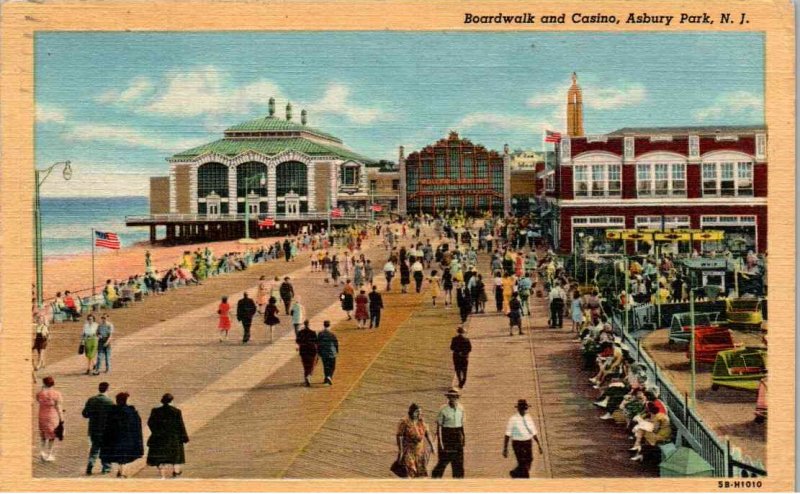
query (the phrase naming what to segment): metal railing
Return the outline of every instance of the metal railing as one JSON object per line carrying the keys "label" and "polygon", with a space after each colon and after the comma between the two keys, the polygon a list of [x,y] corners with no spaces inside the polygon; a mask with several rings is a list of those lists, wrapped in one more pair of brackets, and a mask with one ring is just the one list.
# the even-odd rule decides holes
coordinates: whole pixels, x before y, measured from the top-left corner
{"label": "metal railing", "polygon": [[[657,364],[641,346],[640,340],[634,337],[623,327],[624,315],[622,311],[614,309],[612,313],[612,320],[616,334],[621,336],[631,355],[636,361],[643,364],[647,370],[650,383],[658,390],[659,397],[667,407],[671,422],[678,432],[679,441],[684,441],[712,466],[714,477],[733,477],[736,469],[744,477],[766,476],[766,469],[747,463],[741,460],[734,460],[731,455],[730,441],[723,443],[703,421],[699,414],[688,406],[688,396],[679,392],[666,377],[661,374]],[[629,323],[636,318],[629,314]]]}
{"label": "metal railing", "polygon": [[[135,215],[125,216],[126,223],[152,223],[175,222],[193,222],[208,221],[231,222],[242,222],[246,220],[246,214],[222,214],[218,215],[196,214],[171,214]],[[250,221],[257,221],[269,218],[274,219],[276,222],[305,220],[312,221],[326,221],[329,217],[333,221],[368,221],[372,219],[372,212],[343,212],[342,215],[337,217],[331,216],[326,212],[316,213],[299,213],[294,215],[280,214],[265,214],[263,213],[250,215]]]}

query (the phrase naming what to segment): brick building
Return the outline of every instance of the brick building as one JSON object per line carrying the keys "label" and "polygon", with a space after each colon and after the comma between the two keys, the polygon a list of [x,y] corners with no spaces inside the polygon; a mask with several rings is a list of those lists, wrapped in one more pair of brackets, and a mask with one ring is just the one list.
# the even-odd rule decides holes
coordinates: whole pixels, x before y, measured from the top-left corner
{"label": "brick building", "polygon": [[506,216],[511,211],[511,158],[507,145],[502,154],[462,138],[455,132],[450,132],[449,136],[405,157],[401,153],[399,162],[400,174],[400,214],[417,214],[421,213],[438,214],[448,211],[462,210],[470,215],[479,216],[486,212]]}
{"label": "brick building", "polygon": [[[559,144],[559,164],[543,178],[551,177],[555,187],[546,194],[555,202],[558,212],[558,245],[561,250],[569,250],[581,233],[594,240],[593,250],[601,252],[617,251],[622,248],[621,241],[607,240],[603,233],[608,228],[644,229],[682,228],[723,230],[726,234],[722,243],[706,242],[701,247],[706,250],[728,248],[734,251],[756,250],[763,253],[767,248],[767,132],[764,126],[710,126],[706,127],[677,127],[623,128],[605,135],[564,137]],[[699,241],[694,247],[701,248]]]}

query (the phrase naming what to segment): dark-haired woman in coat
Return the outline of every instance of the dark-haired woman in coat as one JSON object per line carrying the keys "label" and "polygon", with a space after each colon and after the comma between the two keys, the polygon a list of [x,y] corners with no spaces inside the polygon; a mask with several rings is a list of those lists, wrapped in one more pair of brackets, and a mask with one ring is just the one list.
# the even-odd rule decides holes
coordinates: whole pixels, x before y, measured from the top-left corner
{"label": "dark-haired woman in coat", "polygon": [[105,464],[119,464],[118,477],[126,477],[125,466],[144,456],[142,425],[141,419],[135,408],[127,403],[129,397],[128,393],[123,392],[116,395],[116,405],[112,406],[107,414],[100,455],[101,462]]}
{"label": "dark-haired woman in coat", "polygon": [[166,478],[167,473],[171,471],[172,478],[182,474],[181,467],[185,462],[184,444],[190,441],[182,417],[182,412],[169,404],[173,401],[173,396],[167,392],[161,399],[162,406],[152,409],[148,422],[148,426],[151,432],[151,436],[148,440],[148,449],[147,465],[157,467],[162,479]]}

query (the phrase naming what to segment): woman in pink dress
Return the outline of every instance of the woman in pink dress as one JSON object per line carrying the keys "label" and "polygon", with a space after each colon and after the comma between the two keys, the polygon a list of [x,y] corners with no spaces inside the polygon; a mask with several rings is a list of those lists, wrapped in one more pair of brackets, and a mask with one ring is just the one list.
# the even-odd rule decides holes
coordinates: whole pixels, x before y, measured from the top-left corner
{"label": "woman in pink dress", "polygon": [[[36,398],[39,405],[38,421],[41,439],[40,454],[42,460],[49,462],[55,461],[54,452],[54,447],[58,426],[64,421],[63,408],[62,404],[63,400],[60,392],[54,389],[55,380],[50,376],[43,378],[43,388],[37,393]],[[63,436],[58,438],[63,439]]]}
{"label": "woman in pink dress", "polygon": [[358,324],[358,328],[362,329],[366,328],[369,317],[368,304],[369,300],[365,292],[365,290],[361,290],[355,301],[356,306],[355,315]]}

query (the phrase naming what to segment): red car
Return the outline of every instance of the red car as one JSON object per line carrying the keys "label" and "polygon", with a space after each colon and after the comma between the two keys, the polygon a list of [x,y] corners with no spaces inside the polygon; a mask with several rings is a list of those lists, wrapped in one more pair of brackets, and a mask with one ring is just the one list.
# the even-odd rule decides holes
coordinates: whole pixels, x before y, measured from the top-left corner
{"label": "red car", "polygon": [[[717,327],[700,327],[695,329],[695,358],[697,362],[710,363],[714,363],[718,352],[735,348],[736,346],[733,341],[732,335],[729,329]],[[691,347],[687,351],[687,358],[691,359]]]}

